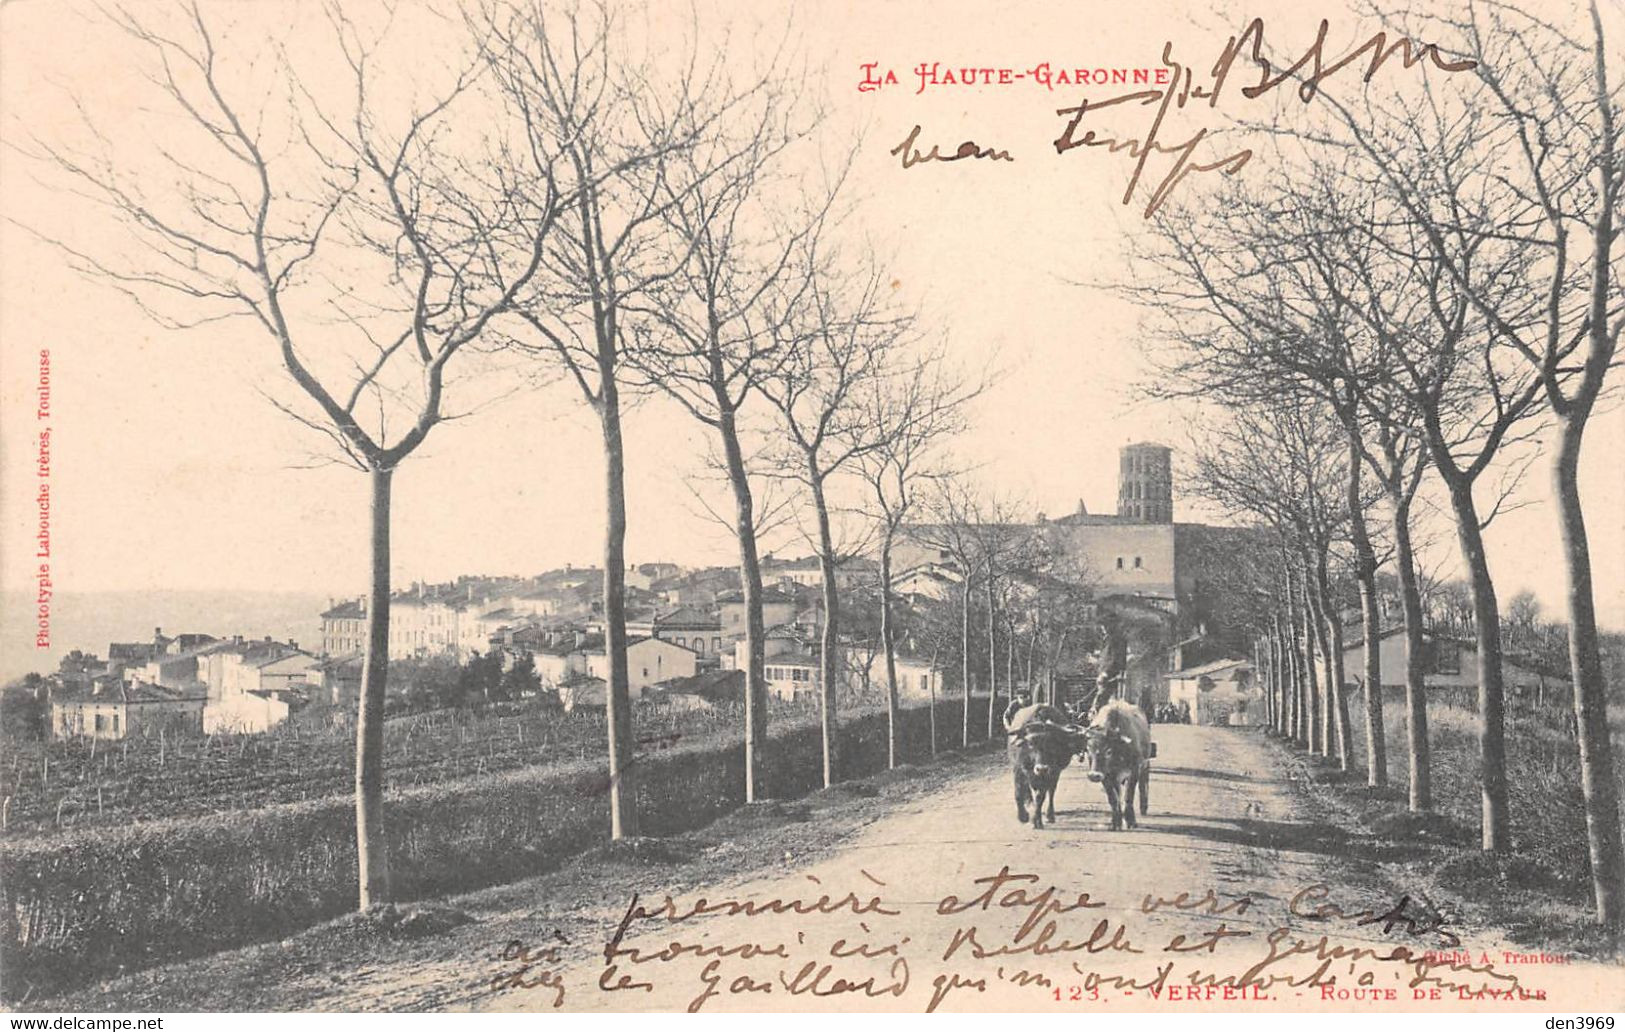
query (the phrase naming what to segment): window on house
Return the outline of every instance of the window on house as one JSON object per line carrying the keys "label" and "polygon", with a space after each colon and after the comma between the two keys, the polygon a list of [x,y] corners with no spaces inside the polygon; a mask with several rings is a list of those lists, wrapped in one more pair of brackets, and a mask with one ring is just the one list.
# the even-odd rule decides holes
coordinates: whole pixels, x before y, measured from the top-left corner
{"label": "window on house", "polygon": [[1124,569],[1124,561],[1123,557],[1116,557],[1116,568],[1120,570]]}
{"label": "window on house", "polygon": [[114,733],[118,733],[120,729],[119,725],[120,723],[118,714],[114,714],[112,717],[112,730]]}
{"label": "window on house", "polygon": [[1134,559],[1133,565],[1136,570],[1142,568],[1142,557],[1136,556]]}
{"label": "window on house", "polygon": [[100,732],[107,729],[106,722],[107,718],[104,714],[96,713],[94,719],[94,727],[95,731]]}

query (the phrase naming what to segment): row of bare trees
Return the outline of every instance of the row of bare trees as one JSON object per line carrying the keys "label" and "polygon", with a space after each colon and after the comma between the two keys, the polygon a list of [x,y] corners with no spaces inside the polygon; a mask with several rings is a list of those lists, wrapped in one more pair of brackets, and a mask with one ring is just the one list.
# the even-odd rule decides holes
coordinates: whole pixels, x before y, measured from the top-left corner
{"label": "row of bare trees", "polygon": [[[36,225],[78,268],[119,288],[167,328],[195,330],[243,317],[273,350],[290,389],[272,400],[371,480],[371,588],[355,753],[360,907],[390,898],[382,793],[383,718],[389,647],[392,482],[396,471],[441,423],[536,382],[573,382],[600,430],[604,460],[604,582],[611,835],[638,833],[633,732],[626,656],[624,415],[629,394],[661,392],[711,433],[732,495],[746,613],[745,799],[761,797],[767,726],[759,507],[752,479],[764,473],[796,482],[814,514],[813,542],[824,572],[824,777],[834,781],[841,643],[837,568],[848,554],[836,539],[830,487],[838,478],[879,534],[885,579],[892,542],[917,509],[922,486],[945,475],[939,448],[979,389],[957,377],[896,299],[881,261],[858,242],[840,194],[848,155],[821,161],[818,108],[783,38],[730,49],[695,20],[681,41],[651,11],[539,0],[489,0],[446,18],[433,10],[381,8],[373,20],[333,4],[317,30],[301,24],[298,52],[271,45],[272,35],[190,2],[165,11],[112,9],[108,16],[140,53],[162,132],[85,104],[81,139],[38,134],[30,151],[64,188],[91,199],[109,216],[93,244]],[[882,616],[895,763],[897,694],[891,626]],[[446,398],[455,371],[467,395],[455,411]]]}
{"label": "row of bare trees", "polygon": [[1622,195],[1618,69],[1594,2],[1566,25],[1491,0],[1466,4],[1459,14],[1390,24],[1475,61],[1473,72],[1389,94],[1370,85],[1354,100],[1322,96],[1265,127],[1284,172],[1266,185],[1230,184],[1200,209],[1164,213],[1139,258],[1144,275],[1130,290],[1163,318],[1165,391],[1209,402],[1211,421],[1196,477],[1209,496],[1279,533],[1279,614],[1258,646],[1271,680],[1271,722],[1313,750],[1350,765],[1339,606],[1328,577],[1329,561],[1357,584],[1361,611],[1368,779],[1379,786],[1385,778],[1376,571],[1385,557],[1398,573],[1408,656],[1405,679],[1412,809],[1431,807],[1423,663],[1424,618],[1412,517],[1425,480],[1444,495],[1470,591],[1477,660],[1482,847],[1496,852],[1510,848],[1502,633],[1483,531],[1509,501],[1550,435],[1550,475],[1568,575],[1569,654],[1597,917],[1609,927],[1625,923],[1625,868],[1579,475],[1579,456],[1589,418],[1604,395],[1625,316],[1617,241]]}

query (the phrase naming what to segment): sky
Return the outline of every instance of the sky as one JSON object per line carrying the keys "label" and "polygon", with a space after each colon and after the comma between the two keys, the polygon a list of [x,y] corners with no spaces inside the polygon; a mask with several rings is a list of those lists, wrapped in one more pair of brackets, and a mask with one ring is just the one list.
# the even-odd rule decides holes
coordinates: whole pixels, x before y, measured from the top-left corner
{"label": "sky", "polygon": [[[1214,23],[1194,25],[1172,6],[1019,2],[989,18],[986,4],[958,2],[803,5],[794,34],[828,96],[832,139],[862,133],[850,179],[859,224],[881,248],[900,296],[947,338],[954,361],[970,369],[995,365],[1003,375],[976,403],[970,429],[953,449],[987,483],[1052,516],[1073,511],[1081,499],[1094,512],[1114,509],[1118,447],[1137,440],[1183,443],[1188,411],[1138,400],[1134,388],[1147,374],[1138,312],[1100,283],[1121,274],[1125,244],[1144,228],[1137,211],[1120,204],[1131,166],[1103,152],[1055,154],[1056,108],[1075,102],[1076,92],[1035,82],[1034,68],[1155,67],[1165,39],[1193,61],[1216,52],[1226,34]],[[23,226],[92,243],[102,237],[105,213],[55,189],[16,144],[70,136],[65,89],[83,94],[88,108],[162,140],[119,34],[38,0],[0,7],[0,131],[15,145],[0,151],[0,586],[22,591],[33,587],[37,430],[51,427],[52,576],[58,590],[217,589],[359,593],[366,583],[367,483],[345,467],[304,468],[313,442],[262,398],[281,376],[266,338],[242,321],[182,332],[161,329],[109,285],[84,278]],[[394,574],[398,581],[534,572],[569,563],[598,563],[602,548],[602,468],[596,424],[566,383],[513,394],[437,430],[395,476]],[[628,560],[731,563],[735,545],[694,496],[722,499],[706,471],[704,430],[667,400],[643,398],[627,416]],[[1529,588],[1554,616],[1563,612],[1564,576],[1546,466],[1540,462],[1487,538],[1501,598]],[[1603,622],[1625,629],[1625,479],[1619,474],[1625,415],[1617,406],[1594,420],[1581,468]],[[234,26],[221,45],[317,30],[312,4],[266,2],[208,8]],[[1007,85],[917,87],[919,63],[1019,69],[1027,78]],[[964,139],[1013,157],[902,166],[890,152],[918,124],[920,149],[951,153]],[[39,350],[50,350],[51,415],[41,421],[35,406]],[[1307,41],[1314,29],[1300,17],[1269,11],[1271,34]],[[705,17],[727,19],[748,9],[772,24],[774,5],[707,3]],[[897,72],[898,84],[860,92],[864,62]],[[1453,542],[1440,530],[1430,563],[1449,572]],[[1178,519],[1203,518],[1201,506],[1179,499]],[[26,622],[6,615],[5,634],[28,634]],[[786,539],[777,548],[801,554],[806,544]]]}

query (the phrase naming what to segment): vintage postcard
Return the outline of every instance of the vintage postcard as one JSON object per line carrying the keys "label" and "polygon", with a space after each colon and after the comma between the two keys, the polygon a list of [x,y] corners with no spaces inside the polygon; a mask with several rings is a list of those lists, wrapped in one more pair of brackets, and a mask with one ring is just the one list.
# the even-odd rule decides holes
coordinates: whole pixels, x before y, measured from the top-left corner
{"label": "vintage postcard", "polygon": [[1338,1012],[1545,1015],[1548,1028],[1608,1029],[1624,1007],[1625,413],[1619,403],[1625,290],[1625,12],[1612,0],[1058,3],[567,0],[0,0],[0,589],[0,995],[12,1012]]}

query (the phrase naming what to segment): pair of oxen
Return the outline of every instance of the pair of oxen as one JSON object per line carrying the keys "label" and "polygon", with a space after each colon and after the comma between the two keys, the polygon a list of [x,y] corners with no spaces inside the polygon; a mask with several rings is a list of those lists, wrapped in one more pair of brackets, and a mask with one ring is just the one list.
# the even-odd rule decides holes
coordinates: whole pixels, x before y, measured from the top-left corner
{"label": "pair of oxen", "polygon": [[1015,712],[1007,719],[1008,751],[1012,769],[1018,820],[1026,824],[1030,810],[1032,827],[1042,829],[1045,819],[1055,822],[1054,796],[1059,776],[1076,756],[1086,766],[1088,779],[1103,786],[1111,812],[1111,830],[1136,827],[1135,804],[1137,795],[1140,814],[1147,813],[1150,761],[1155,755],[1148,724],[1140,708],[1118,698],[1103,705],[1086,725],[1072,723],[1064,712],[1052,705],[1029,705]]}

